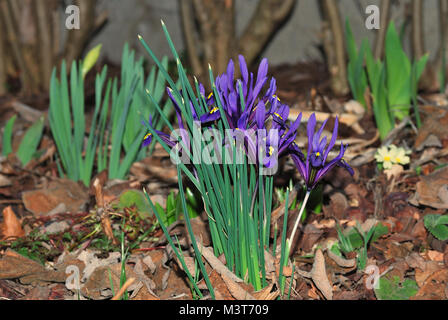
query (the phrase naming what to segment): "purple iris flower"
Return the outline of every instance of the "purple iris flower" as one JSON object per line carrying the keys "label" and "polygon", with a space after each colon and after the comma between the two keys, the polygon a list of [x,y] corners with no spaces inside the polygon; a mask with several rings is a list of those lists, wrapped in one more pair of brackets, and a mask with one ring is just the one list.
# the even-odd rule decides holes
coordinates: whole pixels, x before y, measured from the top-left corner
{"label": "purple iris flower", "polygon": [[[300,125],[302,116],[301,112],[294,122],[288,124],[287,121],[289,113],[289,108],[285,105],[280,103],[278,98],[272,93],[276,92],[270,92],[271,96],[269,100],[271,105],[270,110],[266,111],[265,103],[260,100],[255,109],[256,110],[252,114],[255,118],[255,127],[259,130],[265,130],[263,135],[259,133],[258,140],[258,145],[264,157],[263,163],[266,168],[272,168],[277,164],[278,158],[290,152],[290,146],[294,141],[297,135],[297,131]],[[273,120],[269,130],[267,130],[266,121],[271,116]],[[300,155],[300,150],[297,151]]]}
{"label": "purple iris flower", "polygon": [[[171,136],[161,131],[153,129],[162,140],[163,141],[171,148],[175,146],[176,142],[171,140]],[[150,145],[152,141],[153,137],[152,133],[150,132],[144,136],[142,146],[144,147]],[[152,118],[150,115],[148,121],[142,121],[142,124],[148,128],[150,127],[153,128],[152,122]]]}
{"label": "purple iris flower", "polygon": [[[323,123],[319,130],[315,134],[316,118],[314,112],[309,118],[307,127],[308,147],[306,158],[301,154],[294,152],[290,154],[299,172],[304,179],[308,191],[312,190],[323,177],[326,174],[336,165],[344,168],[352,175],[354,174],[353,170],[343,158],[347,145],[341,144],[339,155],[327,163],[327,158],[330,151],[334,146],[336,141],[338,128],[338,120],[337,116],[336,119],[332,136],[328,146],[326,137],[321,138],[323,130],[328,119]],[[296,145],[291,143],[291,148],[293,151],[298,149]]]}
{"label": "purple iris flower", "polygon": [[[247,65],[243,56],[239,54],[239,62],[242,79],[234,80],[235,68],[232,58],[229,62],[225,73],[216,77],[215,84],[226,117],[229,124],[230,128],[238,128],[238,122],[246,110],[251,111],[258,101],[266,102],[276,89],[275,79],[271,80],[270,87],[262,97],[258,97],[267,80],[268,61],[264,57],[259,66],[255,84],[254,83],[254,75],[248,72]],[[215,105],[213,95],[209,95],[207,103],[211,108],[208,113],[201,116],[200,119],[202,123],[208,123],[219,119],[221,115],[219,108]],[[240,84],[244,101],[245,108],[244,111],[240,100]],[[251,121],[253,118],[247,118]]]}

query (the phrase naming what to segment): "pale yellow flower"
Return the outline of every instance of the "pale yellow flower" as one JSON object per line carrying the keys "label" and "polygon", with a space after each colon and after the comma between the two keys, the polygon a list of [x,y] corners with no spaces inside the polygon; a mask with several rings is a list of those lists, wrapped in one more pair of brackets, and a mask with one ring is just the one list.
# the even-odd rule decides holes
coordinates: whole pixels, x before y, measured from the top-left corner
{"label": "pale yellow flower", "polygon": [[398,148],[396,151],[395,158],[393,159],[395,163],[399,164],[404,165],[408,164],[410,161],[410,157],[405,154],[409,153],[403,148]]}
{"label": "pale yellow flower", "polygon": [[375,154],[375,158],[378,163],[382,163],[384,169],[390,169],[392,166],[393,162],[395,162],[396,152],[396,147],[394,148],[390,148],[386,146],[383,146],[377,150],[377,153]]}
{"label": "pale yellow flower", "polygon": [[394,145],[384,146],[378,149],[376,155],[375,153],[375,158],[378,163],[383,163],[383,169],[390,169],[393,164],[405,165],[409,163],[411,159],[406,155],[412,152],[401,147],[399,148]]}

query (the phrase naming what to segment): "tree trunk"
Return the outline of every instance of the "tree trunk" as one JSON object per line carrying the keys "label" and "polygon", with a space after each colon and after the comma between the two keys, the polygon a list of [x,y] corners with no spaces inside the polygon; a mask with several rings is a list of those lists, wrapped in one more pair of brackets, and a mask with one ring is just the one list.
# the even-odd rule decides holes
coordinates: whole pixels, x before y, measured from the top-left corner
{"label": "tree trunk", "polygon": [[42,88],[47,91],[49,88],[52,66],[54,59],[52,47],[51,34],[51,12],[48,12],[48,3],[44,3],[43,1],[36,1],[36,10],[38,29],[38,33],[40,42],[39,46],[40,62],[40,70],[42,77]]}
{"label": "tree trunk", "polygon": [[[4,34],[2,31],[0,34],[0,95],[4,95],[6,92],[7,70],[6,69],[6,49],[5,44],[6,40],[4,38]],[[2,25],[2,21],[0,17],[0,27],[3,31],[4,26]]]}
{"label": "tree trunk", "polygon": [[[411,37],[412,49],[414,61],[416,61],[422,57],[425,53],[424,35],[423,10],[423,0],[412,0],[412,30]],[[425,90],[430,91],[434,91],[439,88],[438,73],[438,69],[436,60],[428,62],[422,75],[419,82],[419,88]]]}
{"label": "tree trunk", "polygon": [[385,37],[389,21],[390,15],[391,4],[391,0],[381,0],[381,4],[380,9],[381,9],[380,22],[380,28],[377,32],[375,40],[375,46],[374,57],[377,59],[381,59],[383,55],[384,51],[384,47]]}
{"label": "tree trunk", "polygon": [[[437,74],[439,72],[443,72],[448,76],[448,71],[445,64],[445,70],[442,70],[443,66],[443,59],[445,59],[445,63],[448,64],[448,0],[439,0],[439,18],[440,42],[439,47],[435,61],[435,70],[437,70]],[[440,88],[440,83],[439,86]]]}
{"label": "tree trunk", "polygon": [[15,18],[17,18],[14,13],[12,7],[11,1],[0,1],[0,13],[2,13],[2,17],[5,26],[8,43],[12,50],[13,57],[16,64],[20,70],[20,75],[22,87],[22,91],[27,94],[33,94],[36,90],[36,85],[30,73],[24,56],[22,47],[21,43],[16,34],[18,29]]}
{"label": "tree trunk", "polygon": [[412,3],[412,47],[414,59],[420,59],[424,54],[425,48],[423,36],[423,4],[422,0],[413,0]]}
{"label": "tree trunk", "polygon": [[297,2],[296,0],[260,0],[256,9],[256,10],[244,32],[238,42],[239,53],[243,54],[249,66],[253,62],[266,46],[268,42],[272,37],[279,30],[279,26],[290,16]]}
{"label": "tree trunk", "polygon": [[[237,54],[243,54],[249,67],[261,53],[269,41],[279,29],[280,25],[288,18],[297,0],[259,0],[255,11],[241,37],[237,39],[235,32],[235,9],[234,0],[179,0],[185,41],[190,63],[195,74],[199,76],[204,85],[208,85],[208,65],[212,67],[215,75],[225,72],[229,59],[237,60]],[[197,20],[197,25],[193,23],[192,15]],[[239,67],[234,72],[238,74]],[[197,37],[193,34],[197,31]]]}
{"label": "tree trunk", "polygon": [[334,94],[340,96],[348,94],[349,90],[347,79],[345,43],[344,34],[337,2],[333,0],[321,0],[320,4],[323,17],[323,23],[322,27],[323,31],[323,36],[324,48],[327,58],[328,67],[331,77],[331,88]]}
{"label": "tree trunk", "polygon": [[192,9],[192,4],[191,0],[179,0],[180,11],[183,30],[183,34],[185,41],[186,48],[189,60],[192,68],[193,74],[201,80],[203,74],[203,70],[199,54],[198,45],[198,41],[195,36],[194,15]]}

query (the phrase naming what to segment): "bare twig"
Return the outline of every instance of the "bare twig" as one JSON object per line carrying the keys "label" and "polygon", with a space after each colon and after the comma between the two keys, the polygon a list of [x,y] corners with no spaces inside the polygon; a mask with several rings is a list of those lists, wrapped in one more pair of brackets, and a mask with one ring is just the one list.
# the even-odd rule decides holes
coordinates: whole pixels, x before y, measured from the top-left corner
{"label": "bare twig", "polygon": [[127,289],[128,289],[128,287],[132,285],[135,280],[135,278],[129,278],[120,289],[117,293],[111,300],[119,300]]}

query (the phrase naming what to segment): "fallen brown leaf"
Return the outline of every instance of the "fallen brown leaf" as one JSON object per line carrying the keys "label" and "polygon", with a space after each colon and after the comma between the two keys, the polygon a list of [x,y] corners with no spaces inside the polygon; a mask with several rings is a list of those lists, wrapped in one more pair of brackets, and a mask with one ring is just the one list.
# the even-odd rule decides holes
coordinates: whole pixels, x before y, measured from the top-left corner
{"label": "fallen brown leaf", "polygon": [[24,284],[38,284],[52,282],[65,282],[66,276],[64,272],[47,269],[43,266],[35,261],[27,258],[9,249],[8,249],[5,254],[0,260],[0,279],[20,279],[20,282]]}
{"label": "fallen brown leaf", "polygon": [[226,284],[222,278],[216,270],[213,270],[209,277],[211,283],[214,289],[215,295],[217,300],[235,300],[228,288]]}
{"label": "fallen brown leaf", "polygon": [[160,180],[165,182],[172,183],[177,183],[177,171],[175,167],[171,161],[168,154],[165,153],[163,157],[157,157],[154,155],[151,157],[146,158],[139,162],[134,162],[130,169],[130,173],[137,178],[140,182],[147,181],[155,177]]}
{"label": "fallen brown leaf", "polygon": [[227,287],[229,291],[235,299],[240,300],[256,300],[251,294],[236,282],[232,279],[224,274],[220,274]]}
{"label": "fallen brown leaf", "polygon": [[330,250],[327,250],[327,253],[330,258],[335,262],[336,262],[338,266],[346,268],[351,268],[355,267],[356,263],[356,259],[346,259],[335,254]]}
{"label": "fallen brown leaf", "polygon": [[274,283],[272,283],[268,285],[268,286],[261,290],[254,293],[253,294],[254,297],[258,300],[275,300],[280,294],[280,290],[278,290],[278,286],[274,291]]}
{"label": "fallen brown leaf", "polygon": [[405,258],[406,261],[410,267],[415,269],[415,279],[419,287],[422,287],[427,279],[433,274],[438,271],[444,267],[439,263],[434,261],[429,260],[425,260],[422,256],[416,253],[412,253]]}
{"label": "fallen brown leaf", "polygon": [[443,190],[445,185],[448,185],[448,167],[444,167],[444,168],[437,170],[430,174],[425,176],[420,177],[420,181],[416,185],[416,192],[413,201],[416,201],[421,204],[435,208],[446,209],[448,208],[448,203],[444,202],[444,199],[440,199],[440,195],[444,196],[443,195]]}
{"label": "fallen brown leaf", "polygon": [[328,300],[332,300],[333,296],[333,288],[330,282],[326,273],[325,260],[322,250],[318,249],[315,254],[315,258],[311,272],[306,272],[299,269],[297,272],[300,275],[307,278],[311,278],[316,286],[324,296]]}
{"label": "fallen brown leaf", "polygon": [[427,253],[428,258],[432,261],[441,262],[443,262],[444,254],[441,252],[440,252],[433,250],[429,250]]}
{"label": "fallen brown leaf", "polygon": [[146,287],[147,286],[143,286],[139,291],[136,296],[131,299],[134,300],[159,300],[161,299],[149,291]]}
{"label": "fallen brown leaf", "polygon": [[[117,293],[120,287],[120,283],[122,266],[121,263],[117,263],[109,266],[102,266],[95,269],[89,277],[86,282],[87,283],[81,285],[81,293],[86,297],[93,299],[105,299],[111,297],[113,293]],[[136,276],[134,272],[130,266],[126,264],[125,269],[127,278],[135,278]],[[111,286],[111,279],[113,284],[114,292],[111,291]]]}
{"label": "fallen brown leaf", "polygon": [[330,196],[330,203],[327,209],[331,211],[331,215],[329,212],[328,216],[335,217],[339,219],[345,218],[345,214],[346,210],[349,206],[348,200],[347,199],[345,195],[339,192],[336,193]]}
{"label": "fallen brown leaf", "polygon": [[442,108],[438,108],[430,106],[422,106],[421,108],[428,112],[428,116],[424,121],[419,131],[418,135],[415,141],[414,147],[418,150],[422,148],[424,143],[430,135],[436,136],[439,140],[448,139],[448,132],[446,128],[448,124],[448,112]]}
{"label": "fallen brown leaf", "polygon": [[404,170],[403,166],[398,164],[394,164],[390,169],[385,169],[384,172],[386,175],[388,180],[398,177]]}
{"label": "fallen brown leaf", "polygon": [[420,287],[419,291],[417,293],[412,299],[419,300],[446,300],[448,297],[446,296],[445,289],[447,285],[448,281],[448,270],[446,268],[435,272],[424,281]]}
{"label": "fallen brown leaf", "polygon": [[27,210],[38,216],[64,212],[71,212],[75,213],[80,211],[86,203],[88,199],[88,193],[87,188],[73,181],[65,179],[57,179],[50,182],[49,186],[46,188],[23,192],[22,199]]}
{"label": "fallen brown leaf", "polygon": [[12,209],[10,205],[3,210],[3,222],[0,226],[0,239],[2,240],[14,238],[19,238],[24,236],[25,234],[24,230],[23,230],[20,222],[17,218]]}

